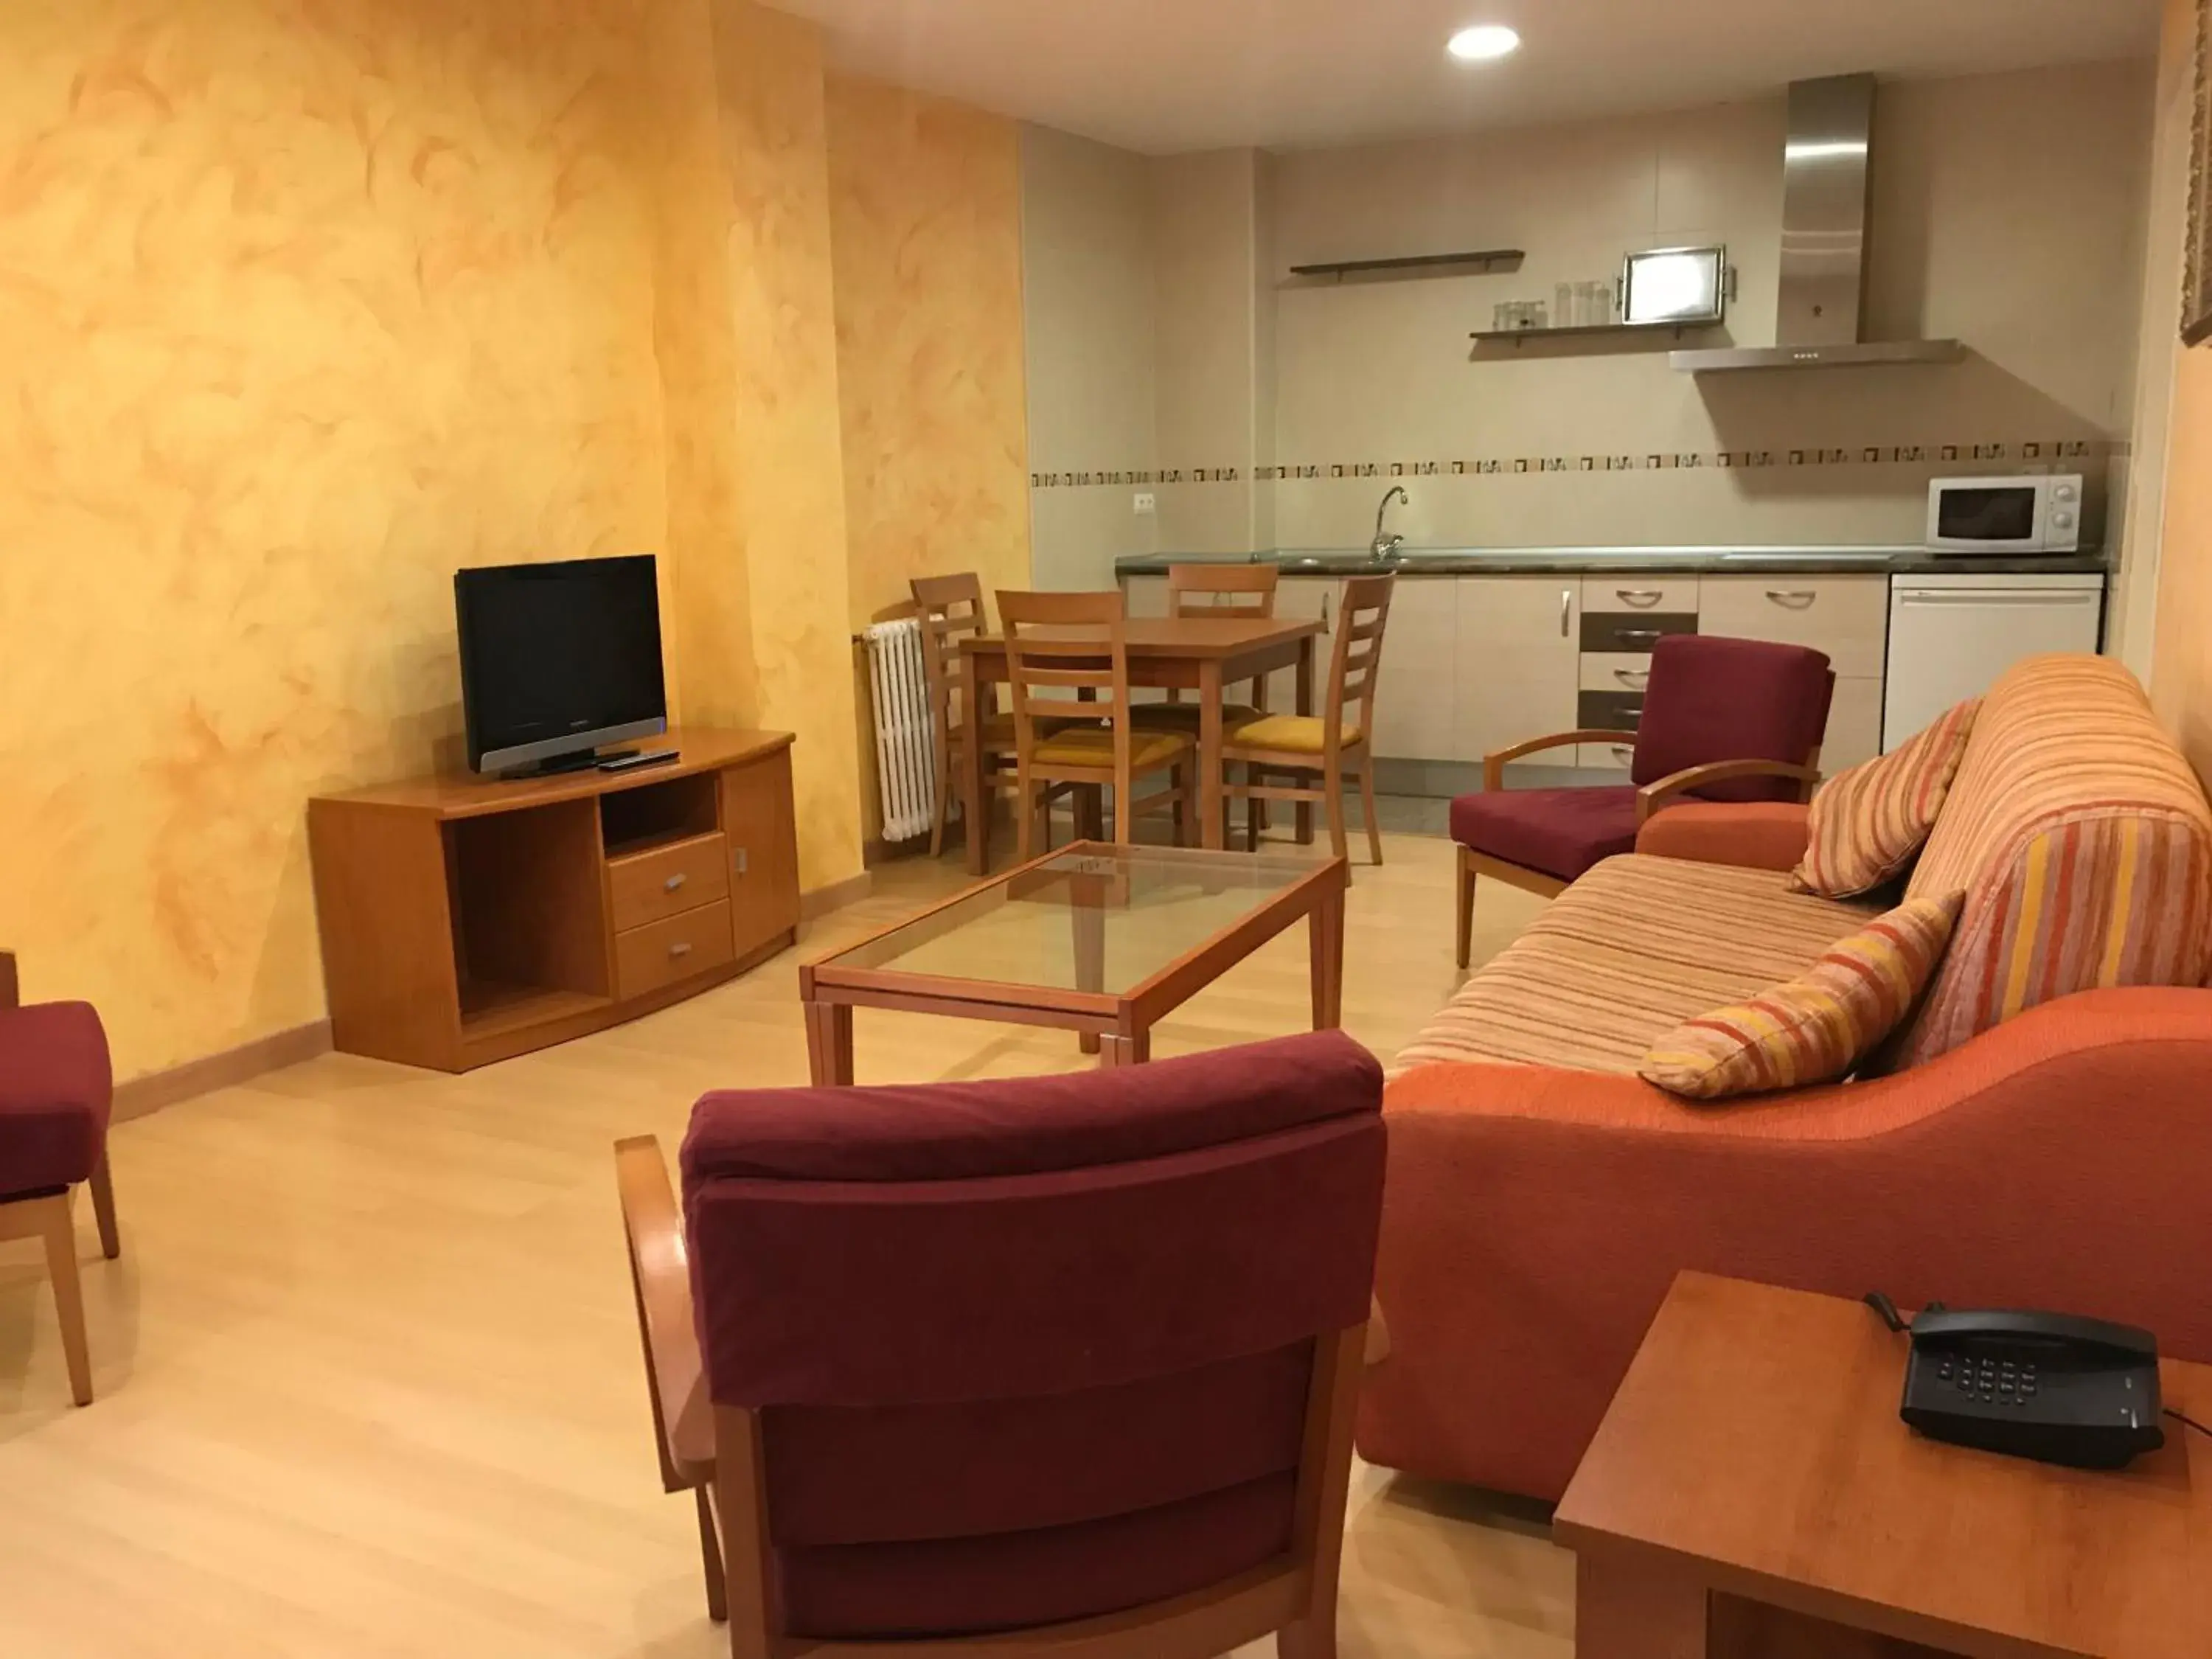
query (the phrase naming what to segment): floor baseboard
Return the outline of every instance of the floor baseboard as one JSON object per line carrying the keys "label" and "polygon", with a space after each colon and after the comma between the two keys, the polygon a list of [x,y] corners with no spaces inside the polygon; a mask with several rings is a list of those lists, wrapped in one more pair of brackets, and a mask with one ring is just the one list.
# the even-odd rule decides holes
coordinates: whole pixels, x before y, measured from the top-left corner
{"label": "floor baseboard", "polygon": [[143,1117],[183,1101],[223,1088],[240,1085],[274,1071],[319,1057],[332,1049],[332,1023],[326,1018],[281,1031],[252,1042],[116,1085],[113,1093],[111,1121],[122,1121]]}
{"label": "floor baseboard", "polygon": [[800,904],[801,924],[811,923],[847,906],[866,898],[872,890],[874,878],[872,872],[865,870],[854,877],[802,894]]}

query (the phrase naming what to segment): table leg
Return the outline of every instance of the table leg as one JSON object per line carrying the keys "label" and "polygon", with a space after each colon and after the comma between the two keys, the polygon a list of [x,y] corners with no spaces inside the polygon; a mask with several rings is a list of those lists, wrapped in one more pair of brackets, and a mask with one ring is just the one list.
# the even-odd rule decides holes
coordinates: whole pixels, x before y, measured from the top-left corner
{"label": "table leg", "polygon": [[1146,1063],[1150,1059],[1150,1032],[1145,1031],[1131,1035],[1106,1034],[1101,1040],[1101,1068],[1113,1068]]}
{"label": "table leg", "polygon": [[815,1086],[850,1086],[854,1081],[853,1010],[849,1005],[811,1000],[805,1005],[811,1079]]}
{"label": "table leg", "polygon": [[[1296,671],[1296,712],[1302,716],[1311,717],[1315,712],[1316,642],[1311,635],[1299,641],[1299,653]],[[1303,800],[1297,802],[1294,813],[1296,841],[1300,845],[1311,845],[1314,839],[1314,819],[1311,802]]]}
{"label": "table leg", "polygon": [[1576,1652],[1578,1659],[1706,1659],[1708,1627],[1706,1586],[1676,1566],[1586,1552],[1577,1558]]}
{"label": "table leg", "polygon": [[[1090,994],[1103,990],[1104,975],[1106,883],[1103,878],[1079,873],[1070,878],[1070,905],[1076,989]],[[1101,1053],[1101,1039],[1096,1032],[1079,1033],[1079,1049],[1087,1055]]]}
{"label": "table leg", "polygon": [[1338,1030],[1341,1023],[1343,956],[1344,894],[1340,888],[1328,892],[1316,903],[1309,918],[1313,1030]]}
{"label": "table leg", "polygon": [[1225,843],[1222,766],[1224,691],[1220,661],[1208,658],[1200,664],[1199,692],[1201,701],[1200,734],[1197,797],[1202,845],[1209,849],[1222,850]]}

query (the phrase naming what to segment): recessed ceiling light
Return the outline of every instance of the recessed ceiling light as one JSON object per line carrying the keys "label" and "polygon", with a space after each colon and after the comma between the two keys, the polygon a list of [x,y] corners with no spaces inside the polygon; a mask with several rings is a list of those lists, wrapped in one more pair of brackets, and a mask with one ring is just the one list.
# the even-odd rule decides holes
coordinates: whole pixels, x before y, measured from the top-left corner
{"label": "recessed ceiling light", "polygon": [[1448,43],[1448,50],[1453,57],[1464,61],[1487,61],[1503,58],[1517,50],[1521,43],[1518,33],[1508,26],[1492,24],[1468,27],[1453,35]]}

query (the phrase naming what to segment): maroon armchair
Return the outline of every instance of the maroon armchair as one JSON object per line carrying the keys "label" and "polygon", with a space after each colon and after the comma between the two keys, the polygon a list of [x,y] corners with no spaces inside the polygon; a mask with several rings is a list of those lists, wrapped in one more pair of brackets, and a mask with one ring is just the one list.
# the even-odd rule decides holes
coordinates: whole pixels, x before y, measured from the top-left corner
{"label": "maroon armchair", "polygon": [[698,1103],[684,1148],[681,1234],[653,1142],[624,1142],[617,1155],[667,1484],[705,1486],[709,1605],[726,1607],[738,1659],[891,1659],[918,1643],[933,1656],[1208,1659],[1273,1632],[1290,1659],[1331,1656],[1352,1408],[1364,1355],[1385,1147],[1377,1064],[1340,1033],[1323,1033],[1118,1072],[925,1087],[712,1095]]}
{"label": "maroon armchair", "polygon": [[1508,790],[1504,766],[1544,750],[1580,744],[1619,744],[1620,732],[1583,730],[1534,739],[1485,757],[1485,790],[1453,801],[1449,826],[1458,850],[1457,959],[1462,969],[1469,965],[1475,880],[1484,874],[1546,896],[1554,896],[1604,859],[1634,851],[1639,828],[1654,812],[1680,798],[1736,802],[1809,799],[1836,678],[1824,653],[1805,647],[1715,636],[1668,635],[1656,642],[1626,786]]}
{"label": "maroon armchair", "polygon": [[43,1240],[73,1398],[78,1406],[89,1404],[94,1395],[71,1206],[76,1187],[88,1183],[104,1254],[112,1260],[120,1252],[105,1145],[112,1093],[112,1073],[106,1036],[95,1011],[81,1002],[20,1007],[14,957],[0,952],[0,1241],[35,1237]]}

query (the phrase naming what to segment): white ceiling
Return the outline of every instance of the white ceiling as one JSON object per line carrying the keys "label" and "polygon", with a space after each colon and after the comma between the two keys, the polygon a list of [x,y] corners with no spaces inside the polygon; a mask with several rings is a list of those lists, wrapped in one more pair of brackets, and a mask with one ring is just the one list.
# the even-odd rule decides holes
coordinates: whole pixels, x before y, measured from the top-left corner
{"label": "white ceiling", "polygon": [[[1865,70],[1916,78],[2153,54],[2160,0],[773,0],[828,26],[836,62],[859,70],[1134,149],[1160,154],[1243,145],[1292,148],[1720,103],[1770,94],[1794,77]],[[1506,21],[1523,34],[1523,50],[1498,64],[1465,65],[1447,58],[1443,43],[1458,27]]]}

